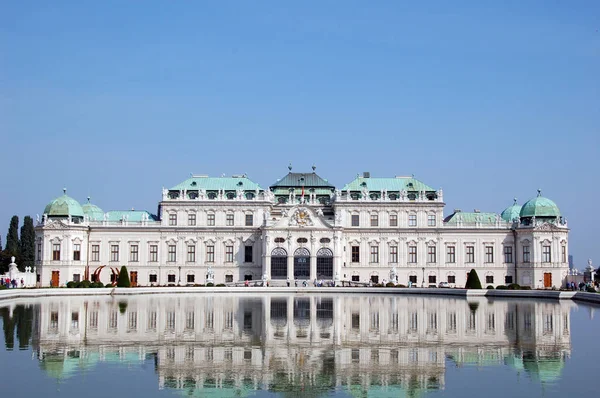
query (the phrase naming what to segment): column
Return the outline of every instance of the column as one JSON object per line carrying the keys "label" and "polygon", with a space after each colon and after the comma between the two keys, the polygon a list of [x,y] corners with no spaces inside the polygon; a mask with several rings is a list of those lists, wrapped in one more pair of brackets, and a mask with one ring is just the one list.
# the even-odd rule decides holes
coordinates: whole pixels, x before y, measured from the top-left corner
{"label": "column", "polygon": [[295,279],[294,276],[294,259],[293,255],[288,252],[287,263],[287,273],[288,277],[290,280]]}
{"label": "column", "polygon": [[334,243],[333,248],[333,255],[334,253],[333,262],[333,277],[336,282],[337,283],[342,280],[343,276],[341,266],[342,259],[341,258],[341,251],[342,251],[340,243],[340,237],[336,234],[333,238]]}

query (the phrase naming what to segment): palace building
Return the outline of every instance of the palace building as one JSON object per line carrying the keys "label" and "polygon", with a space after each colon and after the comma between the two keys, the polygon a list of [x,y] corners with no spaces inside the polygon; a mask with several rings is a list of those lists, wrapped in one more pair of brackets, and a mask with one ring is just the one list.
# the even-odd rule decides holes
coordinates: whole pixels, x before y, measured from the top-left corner
{"label": "palace building", "polygon": [[127,267],[132,285],[151,286],[238,283],[245,280],[263,280],[277,286],[317,280],[329,283],[386,283],[431,287],[445,281],[452,287],[464,287],[468,272],[475,268],[484,287],[516,283],[534,288],[560,287],[568,274],[568,227],[556,204],[540,194],[520,206],[516,202],[500,213],[454,211],[445,215],[443,193],[410,176],[379,178],[365,173],[338,189],[317,174],[314,166],[312,172],[292,172],[291,164],[287,174],[265,190],[245,175],[222,177],[195,175],[163,192],[157,214],[138,210],[104,211],[88,200],[83,205],[65,193],[48,204],[36,227],[36,272],[40,286],[63,286],[69,281],[93,280],[110,283],[123,265]]}

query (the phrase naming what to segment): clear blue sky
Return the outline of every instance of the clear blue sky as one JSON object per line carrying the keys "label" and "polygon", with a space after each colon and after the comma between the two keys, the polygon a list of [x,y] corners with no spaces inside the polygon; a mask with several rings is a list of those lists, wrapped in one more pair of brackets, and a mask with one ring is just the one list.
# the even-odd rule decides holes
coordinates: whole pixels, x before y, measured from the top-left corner
{"label": "clear blue sky", "polygon": [[521,203],[534,196],[538,188],[557,203],[572,229],[570,247],[579,267],[590,257],[600,264],[599,216],[600,92],[600,1],[453,1],[403,2],[325,1],[213,1],[118,1],[5,1],[0,4],[0,136],[3,173],[0,201],[0,231],[4,242],[11,215],[38,214],[66,186],[70,195],[83,202],[89,193],[103,210],[132,208],[156,211],[162,187],[174,186],[193,172],[213,175],[246,173],[265,188],[285,174],[290,160],[298,172],[316,164],[318,173],[340,187],[360,172],[370,171],[372,176],[413,175],[432,186],[444,188],[448,214],[454,208],[500,212],[517,197]]}

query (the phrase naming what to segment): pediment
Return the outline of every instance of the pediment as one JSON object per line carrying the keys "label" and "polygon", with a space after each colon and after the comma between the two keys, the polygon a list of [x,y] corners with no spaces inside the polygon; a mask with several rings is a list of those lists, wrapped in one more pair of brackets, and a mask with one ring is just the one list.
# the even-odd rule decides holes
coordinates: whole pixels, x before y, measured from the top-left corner
{"label": "pediment", "polygon": [[536,226],[534,229],[536,231],[557,231],[561,230],[560,228],[553,224],[547,222]]}
{"label": "pediment", "polygon": [[44,225],[44,229],[51,230],[58,230],[67,229],[68,227],[69,226],[62,221],[60,220],[54,220],[48,222]]}
{"label": "pediment", "polygon": [[298,206],[290,209],[286,212],[284,212],[283,216],[272,225],[273,228],[286,229],[331,229],[332,225],[327,222],[322,215],[319,214],[311,208],[307,206]]}

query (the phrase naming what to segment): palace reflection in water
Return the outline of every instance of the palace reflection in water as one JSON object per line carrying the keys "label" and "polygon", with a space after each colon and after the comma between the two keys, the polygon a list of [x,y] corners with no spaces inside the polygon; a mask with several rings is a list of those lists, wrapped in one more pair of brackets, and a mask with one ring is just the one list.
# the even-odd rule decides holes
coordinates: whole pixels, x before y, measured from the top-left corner
{"label": "palace reflection in water", "polygon": [[8,337],[15,326],[21,348],[30,340],[43,369],[53,377],[68,378],[93,367],[97,362],[141,363],[150,359],[154,360],[159,388],[174,388],[200,392],[204,389],[215,389],[240,395],[258,389],[276,391],[313,390],[318,393],[336,389],[356,391],[403,390],[413,393],[444,388],[447,360],[457,365],[510,366],[542,381],[557,381],[571,349],[569,327],[571,302],[433,298],[414,296],[395,297],[386,295],[320,296],[267,295],[259,298],[250,296],[154,295],[131,298],[77,297],[38,300],[30,307],[15,305],[1,309],[7,346],[14,343]]}

